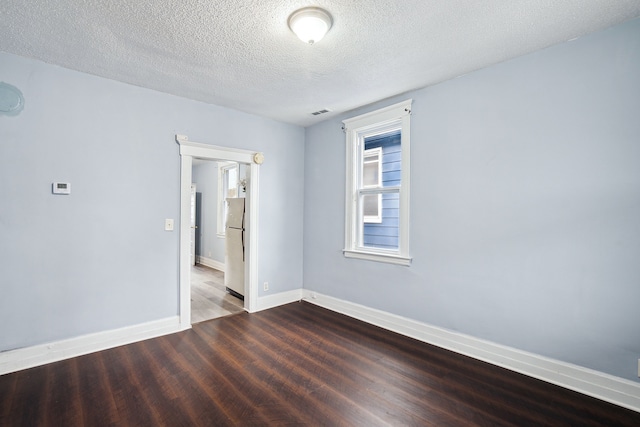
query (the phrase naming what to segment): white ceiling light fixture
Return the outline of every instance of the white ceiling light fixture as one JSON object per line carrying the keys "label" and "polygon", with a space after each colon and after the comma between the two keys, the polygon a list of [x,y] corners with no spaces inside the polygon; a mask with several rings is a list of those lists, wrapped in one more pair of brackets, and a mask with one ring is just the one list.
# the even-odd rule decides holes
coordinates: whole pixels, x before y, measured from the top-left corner
{"label": "white ceiling light fixture", "polygon": [[306,7],[293,12],[288,19],[289,28],[305,43],[313,44],[322,39],[332,26],[332,17],[326,10],[316,7]]}

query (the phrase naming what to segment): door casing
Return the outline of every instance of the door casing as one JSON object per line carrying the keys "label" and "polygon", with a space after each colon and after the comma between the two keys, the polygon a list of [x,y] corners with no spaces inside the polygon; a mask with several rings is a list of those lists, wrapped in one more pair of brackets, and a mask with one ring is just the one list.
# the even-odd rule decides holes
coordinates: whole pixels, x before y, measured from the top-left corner
{"label": "door casing", "polygon": [[247,214],[245,228],[246,247],[245,252],[245,294],[244,307],[246,311],[253,312],[257,310],[258,291],[258,225],[259,176],[260,166],[253,161],[256,151],[245,150],[199,143],[188,141],[188,137],[183,135],[176,135],[176,141],[180,147],[181,164],[180,183],[180,224],[179,289],[179,307],[180,329],[191,329],[190,281],[191,277],[190,252],[190,230],[192,167],[194,158],[221,161],[231,161],[248,164],[247,173],[246,210]]}

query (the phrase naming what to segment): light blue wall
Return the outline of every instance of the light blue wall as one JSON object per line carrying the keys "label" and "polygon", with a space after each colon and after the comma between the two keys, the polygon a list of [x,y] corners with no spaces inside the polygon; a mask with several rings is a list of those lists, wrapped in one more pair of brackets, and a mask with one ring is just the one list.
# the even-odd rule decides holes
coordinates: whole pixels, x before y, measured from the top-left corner
{"label": "light blue wall", "polygon": [[[585,37],[373,105],[306,129],[305,170],[304,284],[307,289],[535,353],[637,381],[637,360],[640,356],[640,88],[640,19]],[[340,120],[409,98],[414,98],[411,123],[411,252],[414,262],[408,268],[343,257],[345,140]]]}
{"label": "light blue wall", "polygon": [[[103,331],[178,315],[178,232],[164,232],[164,218],[179,220],[179,149],[173,134],[187,134],[192,141],[264,151],[266,160],[260,171],[259,263],[258,282],[269,281],[271,294],[302,287],[302,243],[304,128],[291,125],[108,80],[0,52],[0,80],[17,86],[25,96],[25,110],[17,117],[0,117],[0,216],[0,351]],[[51,195],[52,181],[70,181],[73,190],[70,196]],[[282,216],[282,206],[287,206],[288,216]]]}
{"label": "light blue wall", "polygon": [[217,162],[213,161],[208,161],[193,166],[193,177],[192,181],[196,184],[196,190],[198,194],[198,209],[199,215],[198,228],[196,232],[198,235],[196,247],[196,254],[219,262],[224,264],[225,260],[225,239],[217,236],[218,196],[218,169]]}

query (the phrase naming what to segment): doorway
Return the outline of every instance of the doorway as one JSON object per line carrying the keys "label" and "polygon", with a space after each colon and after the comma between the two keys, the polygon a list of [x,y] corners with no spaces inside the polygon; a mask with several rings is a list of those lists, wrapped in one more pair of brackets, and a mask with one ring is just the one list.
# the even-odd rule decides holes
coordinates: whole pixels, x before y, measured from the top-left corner
{"label": "doorway", "polygon": [[256,152],[204,144],[188,141],[188,137],[181,135],[176,135],[176,140],[180,147],[181,164],[180,193],[180,244],[179,313],[181,329],[189,329],[191,325],[191,276],[192,272],[191,255],[191,200],[192,168],[194,159],[222,161],[228,161],[247,164],[246,179],[247,184],[246,190],[245,244],[244,287],[245,291],[244,307],[245,311],[254,312],[257,306],[257,277],[258,243],[257,239],[259,180],[259,164],[254,162]]}
{"label": "doorway", "polygon": [[193,324],[237,313],[244,311],[244,222],[246,187],[246,172],[248,165],[243,163],[214,161],[194,158],[192,164],[191,209],[190,221],[191,229],[191,323]]}

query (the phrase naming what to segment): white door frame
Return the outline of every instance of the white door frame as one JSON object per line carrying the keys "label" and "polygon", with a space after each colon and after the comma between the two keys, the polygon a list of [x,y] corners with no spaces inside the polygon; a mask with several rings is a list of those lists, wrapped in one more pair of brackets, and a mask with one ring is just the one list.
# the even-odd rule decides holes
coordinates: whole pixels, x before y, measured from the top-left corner
{"label": "white door frame", "polygon": [[190,223],[192,170],[193,158],[210,160],[229,161],[248,164],[247,175],[246,210],[248,214],[248,220],[245,224],[245,235],[247,239],[245,258],[245,292],[244,307],[247,312],[257,311],[258,289],[258,235],[259,165],[253,161],[256,152],[252,151],[204,144],[188,141],[188,137],[183,135],[176,135],[176,141],[180,146],[181,165],[180,192],[180,225],[179,298],[179,310],[180,326],[182,330],[191,328],[190,281],[191,277],[190,254]]}
{"label": "white door frame", "polygon": [[196,231],[197,227],[196,218],[196,212],[197,208],[196,203],[196,186],[193,182],[191,185],[191,194],[190,205],[191,206],[190,217],[190,264],[195,267],[197,259],[195,250],[196,246]]}

